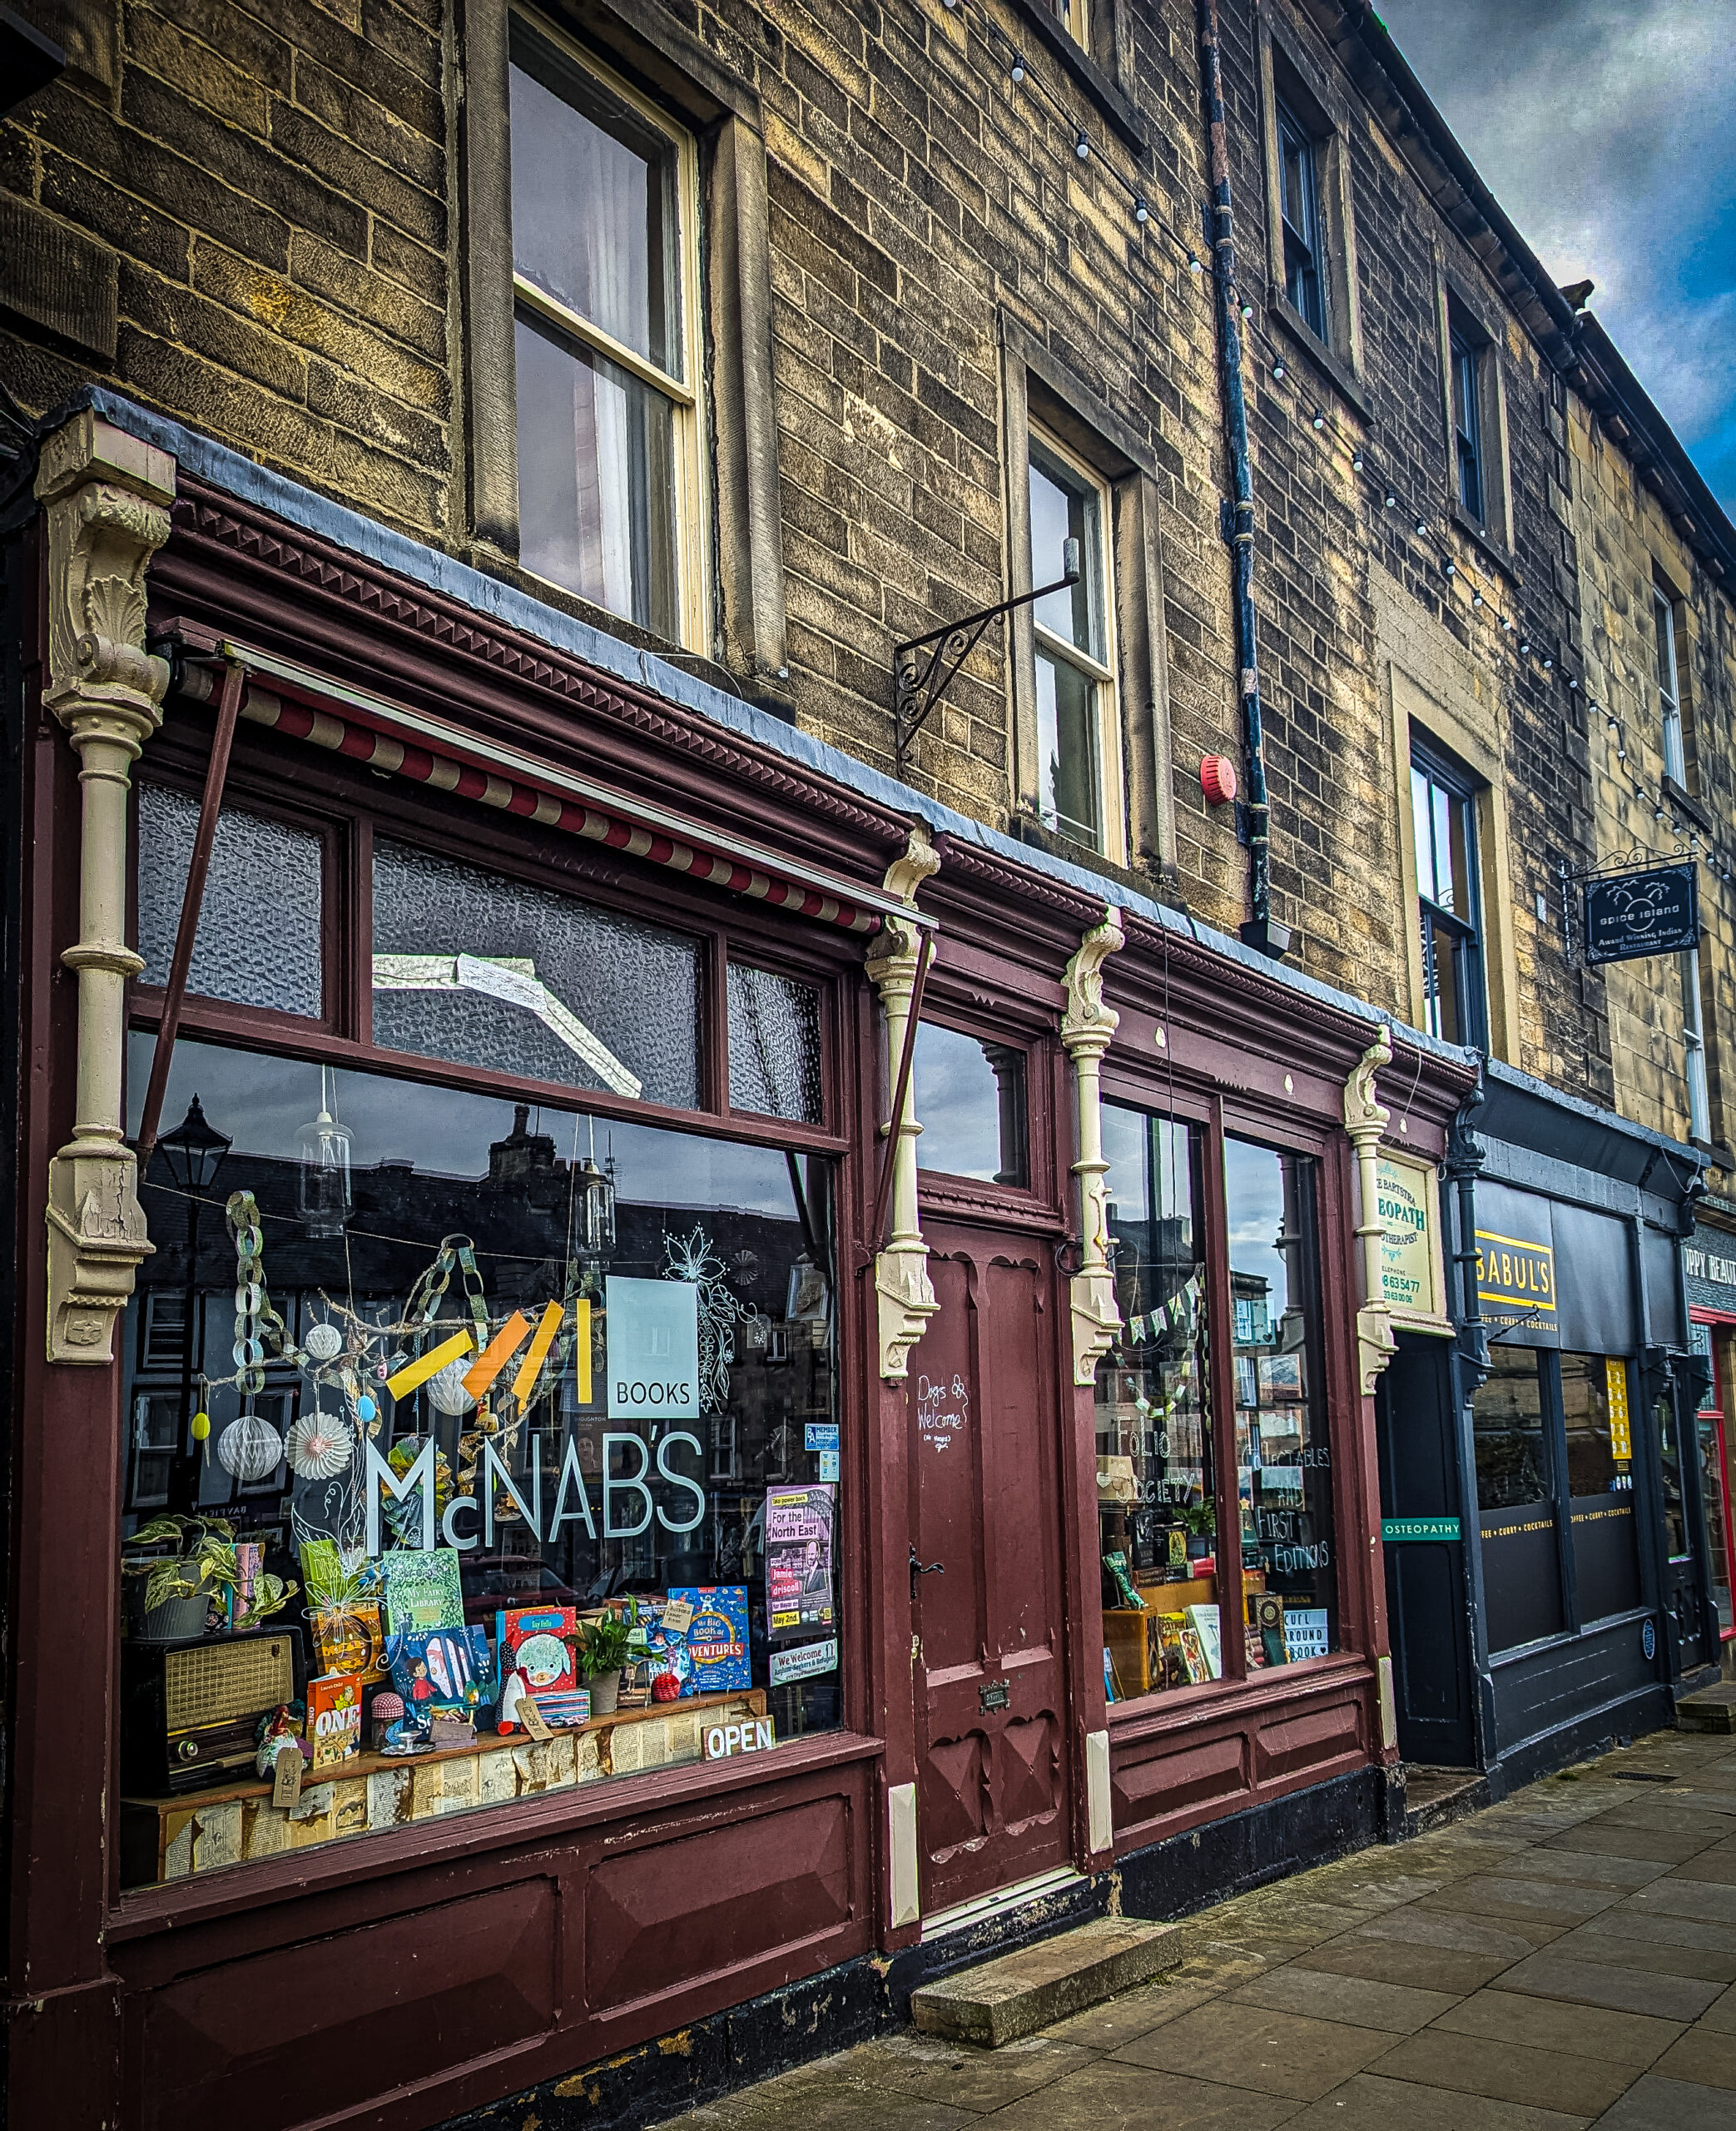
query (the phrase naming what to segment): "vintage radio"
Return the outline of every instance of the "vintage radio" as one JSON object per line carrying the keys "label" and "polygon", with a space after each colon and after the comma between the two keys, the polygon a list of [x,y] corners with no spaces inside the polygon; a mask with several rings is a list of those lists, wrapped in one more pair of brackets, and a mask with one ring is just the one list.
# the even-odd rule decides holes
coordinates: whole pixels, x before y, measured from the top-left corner
{"label": "vintage radio", "polygon": [[181,1793],[252,1774],[260,1718],[295,1698],[303,1669],[299,1629],[264,1628],[231,1636],[156,1645],[129,1639],[122,1643],[122,1786],[132,1794]]}

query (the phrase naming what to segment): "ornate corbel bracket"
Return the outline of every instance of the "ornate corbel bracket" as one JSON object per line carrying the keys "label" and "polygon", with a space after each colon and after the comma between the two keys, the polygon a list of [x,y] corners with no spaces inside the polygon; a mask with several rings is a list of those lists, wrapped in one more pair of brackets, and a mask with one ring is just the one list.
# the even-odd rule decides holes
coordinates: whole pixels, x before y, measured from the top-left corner
{"label": "ornate corbel bracket", "polygon": [[1059,1033],[1074,1066],[1076,1082],[1079,1154],[1072,1170],[1079,1182],[1082,1268],[1070,1281],[1074,1383],[1084,1388],[1094,1383],[1097,1365],[1122,1328],[1109,1261],[1105,1179],[1109,1166],[1102,1150],[1100,1066],[1118,1024],[1118,1016],[1103,1003],[1103,966],[1108,956],[1124,945],[1119,911],[1106,905],[1103,920],[1085,934],[1064,973],[1067,1004]]}
{"label": "ornate corbel bracket", "polygon": [[1362,1254],[1364,1299],[1357,1316],[1359,1381],[1363,1395],[1372,1395],[1377,1379],[1397,1349],[1384,1298],[1381,1253],[1386,1226],[1380,1215],[1377,1169],[1379,1141],[1391,1115],[1376,1099],[1376,1075],[1392,1057],[1390,1034],[1383,1026],[1346,1083],[1343,1102],[1344,1125],[1354,1148],[1358,1171],[1362,1217],[1356,1231]]}
{"label": "ornate corbel bracket", "polygon": [[141,965],[124,944],[128,882],[126,810],[131,766],[160,723],[169,669],[144,649],[146,565],[167,536],[176,469],[172,458],[83,410],[44,442],[35,486],[48,522],[48,682],[43,702],[66,729],[81,761],[80,937],[61,957],[78,979],[75,1135],[50,1161],[47,1193],[48,1359],[102,1366],[112,1361],[113,1320],[131,1296],[137,1266],[151,1249],[136,1190],[136,1160],[122,1134],[122,1086],[126,981]]}
{"label": "ornate corbel bracket", "polygon": [[[893,1143],[890,1238],[874,1261],[880,1376],[889,1381],[902,1381],[907,1375],[909,1354],[938,1306],[926,1268],[928,1249],[920,1234],[915,1145],[920,1127],[914,1115],[914,1090],[906,1086],[901,1115],[882,1127]],[[910,1022],[922,939],[921,928],[894,915],[886,918],[868,956],[866,971],[879,993],[886,1028],[889,1101],[894,1095]],[[921,883],[939,869],[939,857],[921,827],[911,830],[905,851],[886,871],[885,889],[912,907]]]}

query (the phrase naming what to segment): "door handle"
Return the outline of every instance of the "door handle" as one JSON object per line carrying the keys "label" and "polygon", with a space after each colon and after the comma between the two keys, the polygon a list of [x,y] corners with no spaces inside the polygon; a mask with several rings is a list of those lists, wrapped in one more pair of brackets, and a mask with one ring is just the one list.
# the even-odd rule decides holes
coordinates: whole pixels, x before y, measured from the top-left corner
{"label": "door handle", "polygon": [[913,1600],[916,1595],[918,1577],[932,1573],[944,1573],[944,1563],[938,1562],[925,1565],[921,1563],[913,1542],[909,1548],[909,1567]]}

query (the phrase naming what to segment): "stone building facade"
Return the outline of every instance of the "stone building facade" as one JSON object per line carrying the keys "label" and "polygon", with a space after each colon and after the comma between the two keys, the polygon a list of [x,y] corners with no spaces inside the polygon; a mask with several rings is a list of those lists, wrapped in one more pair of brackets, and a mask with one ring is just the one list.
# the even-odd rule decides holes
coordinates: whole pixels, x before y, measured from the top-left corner
{"label": "stone building facade", "polygon": [[[1396,1831],[1419,1706],[1407,1622],[1456,1624],[1452,1741],[1431,1756],[1513,1780],[1580,1751],[1613,1708],[1632,1729],[1713,1657],[1700,1541],[1662,1596],[1644,1550],[1605,1660],[1565,1613],[1538,1638],[1580,1672],[1519,1681],[1484,1608],[1471,1403],[1488,1364],[1477,1189],[1521,1201],[1547,1166],[1624,1313],[1580,1344],[1591,1372],[1649,1370],[1638,1414],[1641,1463],[1690,1337],[1679,1259],[1705,1164],[1729,1186],[1729,885],[1706,867],[1702,1119],[1690,1110],[1684,1016],[1651,963],[1587,966],[1580,882],[1620,849],[1696,835],[1709,855],[1736,848],[1728,744],[1735,681],[1726,521],[1594,324],[1551,281],[1466,160],[1365,0],[23,0],[43,82],[0,120],[0,534],[7,544],[7,714],[20,735],[4,862],[26,929],[0,941],[19,1081],[18,1234],[55,1229],[1,1289],[16,1381],[10,1711],[27,1761],[11,1855],[77,1860],[14,1886],[10,2066],[20,2120],[77,2065],[67,2121],[226,2122],[250,2079],[298,2119],[392,2121],[416,2130],[530,2089],[549,2123],[672,2105],[836,2018],[871,2026],[920,1970],[935,1915],[998,1930],[1005,1903],[1039,1890],[1043,1922],[1114,1900],[1164,1914],[1324,1847]],[[141,1207],[164,1179],[124,1111],[71,1139],[73,1088],[144,1097],[173,1021],[201,1069],[581,1114],[771,1160],[789,1259],[743,1371],[811,1370],[816,1426],[760,1430],[752,1483],[805,1474],[842,1488],[836,1555],[844,1632],[781,1690],[782,1760],[697,1763],[699,1731],[636,1731],[619,1711],[623,1789],[493,1746],[488,1794],[378,1768],[291,1830],[257,1782],[197,1825],[155,1783],[123,1801],[124,1861],[108,1784],[125,1726],[102,1695],[63,1706],[37,1656],[59,1590],[52,1543],[111,1565],[70,1630],[92,1678],[119,1679],[117,1532],[135,1535],[141,1454],[208,1468],[176,1419],[191,1393],[200,1188]],[[239,737],[225,804],[281,830],[311,872],[304,972],[320,1011],[250,994],[166,988],[140,911],[149,837],[199,820],[226,717]],[[460,943],[503,884],[692,941],[686,1023],[616,1057],[518,949]],[[923,1622],[975,1602],[963,1529],[1026,1518],[1007,1542],[1049,1608],[1053,1738],[974,1776],[947,1696],[1037,1741],[1008,1680],[920,1679]],[[415,1970],[443,2056],[320,2064],[306,1946],[394,1950],[370,1974]],[[1099,1573],[1118,1558],[1215,1611],[1218,1573],[1279,1599],[1277,1626],[1229,1623],[1216,1664],[1181,1645],[1118,1692],[1108,1616],[1148,1611]],[[466,993],[562,1029],[593,1076],[377,1036],[374,993]],[[1158,1540],[1138,1530],[1153,1416],[1186,1411],[1202,1477]],[[412,1292],[485,1333],[496,1260],[542,1264],[505,1227],[457,1273],[462,1236]],[[925,1433],[964,1440],[971,1398],[1006,1423],[992,1488],[925,1498]],[[1238,378],[1250,474],[1261,741],[1233,589]],[[982,1143],[918,1139],[915,1090],[975,1071]],[[91,625],[126,718],[76,657],[73,582],[101,524],[112,547]],[[1290,938],[1272,959],[1249,945],[1255,772],[1268,793],[1272,920]],[[453,863],[376,954],[373,867]],[[1681,775],[1664,777],[1654,590],[1674,599]],[[705,1483],[729,1496],[738,1567],[753,1554],[747,1453],[720,1428]],[[1401,1500],[1394,1448],[1431,1416],[1451,1501]],[[914,733],[899,722],[900,647],[960,666]],[[1389,1307],[1379,1196],[1408,1192],[1408,1302]],[[1451,1527],[1453,1566],[1426,1590],[1387,1524]],[[1111,1223],[1185,1277],[1118,1292]],[[745,1031],[809,1011],[811,1042],[755,1066]],[[1575,1254],[1546,1225],[1506,1231],[1524,1274]],[[693,1588],[717,1567],[698,1544],[632,1572]],[[82,811],[66,728],[111,764]],[[632,1033],[653,984],[624,985],[609,1010]],[[1208,208],[1233,201],[1234,284]],[[1208,57],[1221,67],[1224,127],[1206,123]],[[1232,1261],[1233,1231],[1258,1234],[1261,1267]]]}

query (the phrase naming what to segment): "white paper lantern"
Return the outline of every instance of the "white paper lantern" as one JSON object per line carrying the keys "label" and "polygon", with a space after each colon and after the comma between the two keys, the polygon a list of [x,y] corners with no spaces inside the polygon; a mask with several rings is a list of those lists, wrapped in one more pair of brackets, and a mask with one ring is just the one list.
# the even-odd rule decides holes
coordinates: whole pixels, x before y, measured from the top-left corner
{"label": "white paper lantern", "polygon": [[315,1360],[323,1364],[335,1359],[342,1349],[343,1337],[338,1327],[327,1320],[315,1324],[310,1329],[305,1343],[307,1354]]}
{"label": "white paper lantern", "polygon": [[318,1411],[297,1421],[289,1430],[285,1447],[290,1468],[297,1477],[306,1479],[329,1479],[346,1468],[351,1461],[355,1439],[347,1423],[335,1416]]}
{"label": "white paper lantern", "polygon": [[438,1412],[454,1417],[466,1413],[477,1403],[472,1394],[464,1388],[464,1378],[474,1364],[474,1356],[467,1353],[445,1366],[428,1381],[425,1390]]}
{"label": "white paper lantern", "polygon": [[246,1413],[229,1425],[218,1440],[216,1453],[219,1463],[231,1476],[246,1485],[267,1478],[275,1469],[284,1456],[284,1443],[273,1426],[257,1413]]}

